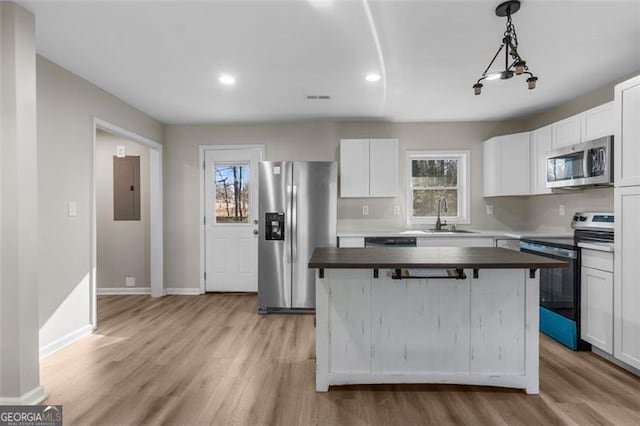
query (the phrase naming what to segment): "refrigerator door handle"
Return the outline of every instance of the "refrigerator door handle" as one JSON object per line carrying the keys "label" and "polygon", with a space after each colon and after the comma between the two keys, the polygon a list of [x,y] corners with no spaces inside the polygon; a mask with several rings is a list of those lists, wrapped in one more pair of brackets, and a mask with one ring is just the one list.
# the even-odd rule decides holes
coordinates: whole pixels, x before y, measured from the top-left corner
{"label": "refrigerator door handle", "polygon": [[[286,263],[291,264],[292,262],[292,249],[291,240],[293,239],[292,224],[292,202],[291,202],[293,190],[293,185],[287,185],[286,190],[286,195],[287,193],[285,212],[286,219],[285,246],[285,253]],[[289,240],[286,239],[289,238]]]}
{"label": "refrigerator door handle", "polygon": [[297,241],[298,237],[297,220],[297,185],[293,185],[292,192],[292,208],[291,219],[292,223],[291,244],[291,263],[297,262]]}

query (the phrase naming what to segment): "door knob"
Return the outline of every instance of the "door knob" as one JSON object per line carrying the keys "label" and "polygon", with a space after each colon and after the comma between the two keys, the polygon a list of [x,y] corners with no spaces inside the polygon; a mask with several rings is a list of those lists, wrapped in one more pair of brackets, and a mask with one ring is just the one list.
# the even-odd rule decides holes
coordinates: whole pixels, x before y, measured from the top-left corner
{"label": "door knob", "polygon": [[253,232],[254,235],[258,235],[259,233],[260,232],[256,229],[254,229]]}
{"label": "door knob", "polygon": [[253,222],[256,226],[258,224],[258,220],[256,219],[254,219]]}

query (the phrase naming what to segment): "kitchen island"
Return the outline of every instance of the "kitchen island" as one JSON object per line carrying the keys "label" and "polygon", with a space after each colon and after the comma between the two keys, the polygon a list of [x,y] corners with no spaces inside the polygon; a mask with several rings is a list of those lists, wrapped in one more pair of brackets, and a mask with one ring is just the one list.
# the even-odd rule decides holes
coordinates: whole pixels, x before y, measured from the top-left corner
{"label": "kitchen island", "polygon": [[309,268],[316,268],[316,391],[327,391],[330,385],[389,383],[442,383],[499,386],[525,389],[528,394],[538,394],[538,350],[539,292],[538,269],[568,267],[565,262],[496,247],[446,248],[431,247],[427,248],[316,248],[309,263]]}

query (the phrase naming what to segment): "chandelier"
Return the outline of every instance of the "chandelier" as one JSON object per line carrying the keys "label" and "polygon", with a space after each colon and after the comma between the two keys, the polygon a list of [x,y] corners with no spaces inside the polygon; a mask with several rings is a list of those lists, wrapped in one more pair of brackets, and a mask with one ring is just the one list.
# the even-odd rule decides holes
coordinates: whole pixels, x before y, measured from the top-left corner
{"label": "chandelier", "polygon": [[[527,65],[518,52],[518,41],[516,31],[511,19],[512,15],[520,9],[520,1],[516,0],[512,0],[504,2],[497,6],[495,12],[498,17],[507,17],[506,29],[503,36],[502,43],[493,57],[491,61],[473,87],[475,95],[480,95],[483,85],[481,82],[484,80],[510,79],[515,75],[520,75],[525,74],[529,76],[526,81],[529,89],[535,89],[538,78],[531,73]],[[504,70],[490,71],[489,70],[503,50],[505,59],[504,66]]]}

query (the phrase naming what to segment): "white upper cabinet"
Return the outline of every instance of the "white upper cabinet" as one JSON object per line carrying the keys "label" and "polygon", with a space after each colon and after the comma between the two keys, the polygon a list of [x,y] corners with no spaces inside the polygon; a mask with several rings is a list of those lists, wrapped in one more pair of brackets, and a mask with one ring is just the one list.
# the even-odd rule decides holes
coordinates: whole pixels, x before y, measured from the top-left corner
{"label": "white upper cabinet", "polygon": [[547,153],[553,149],[552,144],[552,126],[549,125],[531,132],[531,195],[549,194],[553,191],[546,187],[546,159]]}
{"label": "white upper cabinet", "polygon": [[530,195],[531,178],[530,173],[531,168],[530,151],[530,132],[499,136],[483,142],[483,197],[497,196]]}
{"label": "white upper cabinet", "polygon": [[580,115],[576,115],[559,121],[552,124],[553,144],[553,149],[557,149],[568,146],[577,144],[581,142],[581,130],[582,124]]}
{"label": "white upper cabinet", "polygon": [[369,140],[354,139],[350,140],[342,140],[340,146],[340,191],[341,197],[367,197],[369,193]]}
{"label": "white upper cabinet", "polygon": [[340,196],[344,198],[351,197],[355,198],[378,197],[395,197],[398,193],[399,171],[398,139],[348,139],[340,142]]}
{"label": "white upper cabinet", "polygon": [[398,141],[394,139],[370,139],[369,157],[370,161],[369,176],[370,183],[369,192],[369,197],[394,197],[398,194],[399,173],[398,169],[399,163],[399,152]]}
{"label": "white upper cabinet", "polygon": [[615,128],[615,123],[614,102],[609,102],[552,124],[552,146],[554,150],[564,147],[581,143],[602,137],[613,135]]}
{"label": "white upper cabinet", "polygon": [[640,186],[640,75],[615,86],[615,128],[614,147],[615,163],[614,167],[615,179],[615,186],[619,187],[630,186]]}
{"label": "white upper cabinet", "polygon": [[615,131],[614,106],[614,102],[613,101],[586,111],[582,113],[582,125],[581,140],[584,142],[602,137],[613,135]]}
{"label": "white upper cabinet", "polygon": [[483,142],[482,148],[483,154],[482,160],[483,162],[482,166],[483,176],[483,196],[486,197],[498,196],[498,165],[500,162],[500,144],[498,138],[493,138]]}

